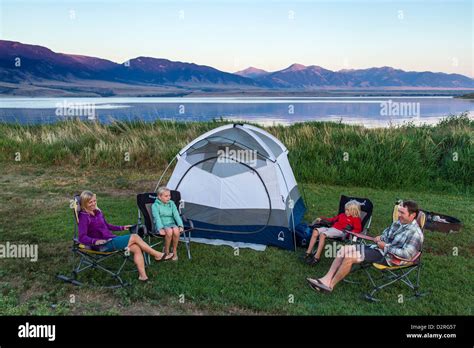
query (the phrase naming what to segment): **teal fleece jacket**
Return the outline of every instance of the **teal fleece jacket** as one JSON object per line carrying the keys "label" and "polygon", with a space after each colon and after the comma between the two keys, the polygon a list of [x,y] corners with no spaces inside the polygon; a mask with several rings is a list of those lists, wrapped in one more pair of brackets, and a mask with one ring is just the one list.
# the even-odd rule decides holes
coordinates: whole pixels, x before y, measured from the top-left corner
{"label": "teal fleece jacket", "polygon": [[176,225],[180,227],[184,227],[183,222],[180,216],[177,208],[174,202],[170,200],[167,204],[163,203],[158,197],[152,205],[152,212],[155,229],[157,231],[165,227],[172,225]]}

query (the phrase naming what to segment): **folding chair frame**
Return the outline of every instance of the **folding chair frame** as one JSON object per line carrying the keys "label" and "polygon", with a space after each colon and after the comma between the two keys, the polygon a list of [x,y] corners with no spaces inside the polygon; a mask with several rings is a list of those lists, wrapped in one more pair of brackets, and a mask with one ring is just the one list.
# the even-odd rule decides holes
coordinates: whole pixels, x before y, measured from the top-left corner
{"label": "folding chair frame", "polygon": [[[73,210],[74,216],[74,231],[73,244],[71,250],[73,253],[73,268],[70,276],[58,274],[56,277],[61,280],[77,286],[87,285],[77,279],[79,274],[85,271],[95,269],[104,272],[115,280],[114,284],[109,286],[101,286],[102,288],[113,289],[131,285],[122,279],[121,273],[127,261],[131,261],[130,253],[127,249],[110,252],[102,252],[90,249],[89,249],[78,241],[78,220],[79,196],[75,194],[70,206]],[[103,263],[107,260],[117,256],[117,255],[122,256],[123,260],[116,270],[112,270],[104,266]],[[77,264],[76,256],[79,259]]]}
{"label": "folding chair frame", "polygon": [[[140,210],[140,208],[138,208],[138,219],[137,223],[138,227],[143,226],[144,233],[144,237],[147,237],[147,243],[151,246],[149,247],[154,248],[159,245],[164,243],[163,239],[160,240],[155,243],[152,244],[152,237],[163,237],[161,236],[153,233],[147,229],[145,225],[142,225],[142,214]],[[144,256],[145,264],[148,265],[151,263],[150,259],[150,255],[144,252]],[[163,247],[162,251],[164,252],[164,244]]]}
{"label": "folding chair frame", "polygon": [[[142,193],[137,196],[138,216],[138,220],[137,224],[139,228],[142,226],[144,230],[144,236],[148,237],[148,242],[152,248],[163,243],[163,236],[159,235],[154,229],[154,225],[152,221],[152,216],[148,212],[144,206],[150,203],[143,203],[139,201],[141,197],[145,197],[148,199],[156,199],[158,193],[155,192],[151,193]],[[189,227],[184,229],[182,233],[182,237],[184,240],[187,252],[188,259],[192,259],[190,247],[191,237],[191,232],[194,228],[193,222],[185,217],[182,213],[182,200],[179,191],[171,190],[171,198],[178,208],[178,210],[182,219],[185,224],[189,225]],[[151,244],[152,238],[159,238],[161,239],[158,243]],[[150,255],[146,254],[145,257],[145,261],[148,265],[150,262]],[[148,219],[143,215],[145,214],[149,215]]]}
{"label": "folding chair frame", "polygon": [[[344,207],[347,202],[351,200],[356,200],[359,202],[366,202],[370,205],[369,210],[369,217],[365,221],[362,221],[363,224],[361,234],[363,235],[367,235],[371,225],[373,210],[373,203],[367,198],[353,197],[349,197],[342,194],[340,198],[338,214],[345,212],[343,211]],[[343,243],[344,244],[348,244],[361,243],[365,244],[364,240],[350,234],[346,232],[342,238],[334,237],[327,237],[327,239]],[[317,243],[317,245],[319,244],[319,237]]]}
{"label": "folding chair frame", "polygon": [[[364,270],[369,279],[372,289],[363,296],[368,300],[374,302],[382,301],[375,296],[378,292],[399,281],[400,281],[410,288],[413,292],[413,296],[408,297],[407,299],[415,299],[426,295],[430,292],[420,292],[420,281],[422,265],[422,249],[413,260],[404,260],[392,254],[392,256],[401,261],[408,261],[408,264],[398,266],[396,265],[391,266],[375,263],[370,264],[366,263],[359,264],[358,267],[353,270],[352,273],[359,270]],[[417,222],[423,234],[426,217],[421,210],[417,218]],[[370,271],[371,267],[381,272],[381,276],[376,278],[371,275]],[[398,204],[394,206],[393,221],[398,220]],[[361,282],[344,279],[345,282],[357,284]],[[410,274],[416,274],[414,280],[410,279]]]}
{"label": "folding chair frame", "polygon": [[[386,268],[380,268],[378,264],[371,264],[376,268],[382,271],[382,275],[377,280],[369,273],[369,267],[362,267],[367,275],[372,286],[372,290],[364,295],[368,301],[376,302],[381,300],[374,295],[379,291],[401,280],[406,285],[414,292],[413,296],[408,297],[407,299],[414,299],[426,295],[426,292],[423,293],[419,291],[420,285],[420,275],[422,266],[421,261],[421,254],[417,263],[410,265],[394,267],[387,266]],[[412,281],[409,277],[411,273],[415,273],[415,280]],[[380,285],[376,285],[379,280],[383,281]]]}

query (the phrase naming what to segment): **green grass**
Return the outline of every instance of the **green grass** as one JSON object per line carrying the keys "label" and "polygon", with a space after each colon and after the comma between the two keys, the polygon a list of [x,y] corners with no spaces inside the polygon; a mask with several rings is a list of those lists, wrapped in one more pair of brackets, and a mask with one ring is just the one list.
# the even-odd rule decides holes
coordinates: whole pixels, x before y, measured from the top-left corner
{"label": "green grass", "polygon": [[[472,192],[474,167],[474,123],[466,114],[448,117],[436,126],[409,126],[373,129],[334,123],[308,122],[292,125],[288,127],[280,126],[265,127],[268,131],[281,140],[289,149],[289,158],[298,182],[334,185],[386,188],[410,187],[419,190],[467,193]],[[15,157],[21,156],[21,163],[36,164],[47,166],[76,166],[83,169],[98,168],[154,170],[158,175],[181,148],[201,134],[225,123],[221,121],[194,123],[158,121],[152,123],[136,122],[118,122],[108,125],[76,121],[66,121],[51,125],[24,125],[0,124],[0,163],[7,164],[15,163]]]}
{"label": "green grass", "polygon": [[[78,288],[55,279],[55,274],[67,272],[71,268],[69,247],[73,227],[72,214],[67,205],[72,193],[87,187],[98,192],[98,203],[111,223],[127,224],[136,222],[135,192],[143,192],[152,188],[158,172],[129,170],[117,174],[117,170],[104,168],[100,170],[51,167],[38,165],[14,164],[3,167],[0,179],[0,233],[2,242],[39,243],[39,259],[36,263],[21,259],[0,259],[0,315],[105,314],[281,314],[316,315],[472,315],[474,267],[473,254],[474,198],[468,194],[437,193],[412,189],[387,189],[307,183],[302,184],[308,207],[307,220],[319,215],[330,215],[336,212],[340,194],[369,197],[375,204],[371,234],[375,235],[390,223],[391,212],[396,198],[414,198],[426,209],[449,213],[461,219],[466,225],[460,233],[448,235],[437,232],[426,231],[424,262],[421,284],[423,289],[431,291],[429,296],[413,301],[398,302],[398,294],[410,294],[401,284],[381,293],[382,303],[369,303],[361,297],[369,285],[363,273],[353,275],[354,279],[363,281],[361,285],[341,283],[331,295],[315,293],[305,283],[305,277],[324,274],[332,260],[325,259],[316,267],[307,266],[298,260],[299,254],[270,247],[264,252],[242,249],[237,257],[232,248],[192,244],[193,260],[185,258],[184,246],[180,245],[180,260],[176,263],[153,263],[147,270],[151,283],[139,284],[132,264],[124,277],[133,283],[133,287],[113,291],[87,288]],[[100,284],[102,278],[92,273],[87,279]],[[289,303],[289,296],[294,296],[294,303]],[[458,248],[458,256],[453,255],[454,248]],[[180,303],[180,295],[184,295],[184,303]],[[70,302],[72,294],[76,302]]]}
{"label": "green grass", "polygon": [[[309,122],[286,127],[276,126],[266,128],[286,145],[290,151],[289,158],[308,208],[306,219],[336,214],[340,194],[369,197],[375,204],[371,234],[376,235],[389,224],[394,201],[398,198],[417,200],[424,209],[446,213],[460,218],[465,224],[461,233],[449,235],[426,231],[422,288],[432,293],[416,301],[398,303],[399,294],[410,294],[401,284],[381,293],[382,303],[368,303],[361,296],[369,287],[363,273],[353,275],[362,285],[341,283],[330,296],[313,292],[306,286],[305,277],[323,275],[330,265],[331,259],[325,259],[313,269],[298,260],[298,254],[269,247],[264,253],[242,249],[237,257],[232,248],[192,244],[193,261],[187,259],[182,245],[179,263],[153,263],[147,271],[152,281],[146,284],[139,283],[132,264],[124,276],[134,284],[131,288],[112,291],[93,288],[78,288],[58,281],[54,275],[67,272],[72,266],[70,250],[73,223],[68,201],[73,194],[88,188],[98,193],[98,203],[112,224],[136,223],[136,193],[152,190],[163,169],[182,147],[202,133],[225,123],[221,121],[202,123],[184,123],[161,121],[150,123],[135,122],[106,124],[68,121],[52,125],[25,126],[0,123],[0,242],[39,244],[39,259],[36,263],[21,259],[0,259],[0,315],[103,314],[209,314],[398,315],[472,315],[474,205],[472,194],[474,166],[474,122],[465,115],[448,118],[436,126],[408,126],[383,129],[369,129],[341,124]],[[102,284],[102,278],[93,273],[87,279],[96,284]],[[180,295],[184,295],[185,303],[180,303]],[[124,160],[127,152],[131,160]],[[19,153],[21,161],[14,161]]]}

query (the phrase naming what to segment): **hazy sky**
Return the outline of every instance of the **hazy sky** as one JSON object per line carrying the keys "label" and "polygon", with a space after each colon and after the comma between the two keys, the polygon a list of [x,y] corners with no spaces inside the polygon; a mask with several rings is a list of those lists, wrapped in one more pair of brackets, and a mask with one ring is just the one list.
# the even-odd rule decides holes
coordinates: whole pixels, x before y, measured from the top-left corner
{"label": "hazy sky", "polygon": [[209,65],[225,71],[233,72],[252,66],[271,71],[282,69],[293,63],[317,65],[333,70],[379,66],[390,66],[407,70],[460,73],[474,78],[473,31],[473,0],[435,1],[271,1],[258,0],[238,1],[183,0],[163,1],[99,1],[95,0],[71,1],[42,1],[0,0],[0,38],[45,46],[57,52],[96,56],[120,62],[139,56],[150,56]]}

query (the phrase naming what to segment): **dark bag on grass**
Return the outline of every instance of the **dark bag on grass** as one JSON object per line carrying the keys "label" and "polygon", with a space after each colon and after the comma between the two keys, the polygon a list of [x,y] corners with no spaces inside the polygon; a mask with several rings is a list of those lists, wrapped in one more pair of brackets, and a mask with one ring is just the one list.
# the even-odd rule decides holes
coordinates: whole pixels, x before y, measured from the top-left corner
{"label": "dark bag on grass", "polygon": [[297,246],[304,247],[308,245],[312,234],[312,230],[308,224],[306,223],[301,223],[297,225],[295,229],[296,241]]}

